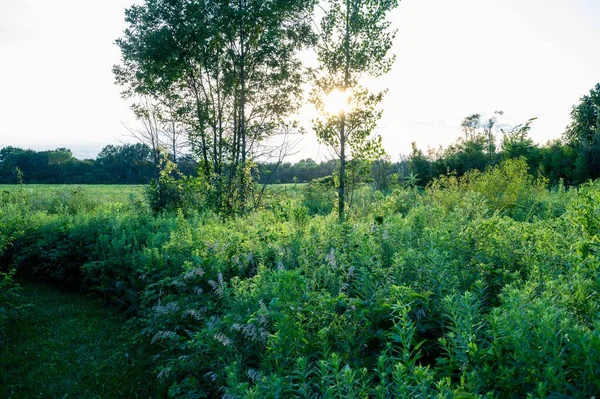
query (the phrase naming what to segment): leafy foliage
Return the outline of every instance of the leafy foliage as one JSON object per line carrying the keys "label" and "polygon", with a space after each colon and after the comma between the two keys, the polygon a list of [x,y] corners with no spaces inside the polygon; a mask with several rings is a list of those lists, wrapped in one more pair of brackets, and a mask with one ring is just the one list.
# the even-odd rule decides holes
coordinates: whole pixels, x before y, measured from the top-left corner
{"label": "leafy foliage", "polygon": [[7,323],[23,315],[27,307],[27,306],[19,302],[19,294],[20,286],[13,281],[13,276],[14,272],[6,273],[0,272],[0,343],[4,337],[5,330]]}
{"label": "leafy foliage", "polygon": [[[153,213],[135,203],[105,204],[79,213],[33,211],[20,215],[19,229],[14,229],[10,260],[19,273],[51,280],[83,290],[100,292],[144,326],[143,341],[154,347],[156,374],[174,397],[401,397],[537,397],[558,396],[589,397],[600,389],[595,373],[600,367],[599,307],[597,301],[600,234],[599,184],[588,184],[579,188],[546,190],[544,180],[529,175],[526,160],[518,159],[460,177],[449,175],[422,191],[413,182],[385,197],[380,193],[369,198],[361,212],[348,213],[348,222],[340,224],[334,215],[309,217],[306,197],[290,197],[244,217],[222,219],[210,213]],[[14,211],[10,204],[3,204],[4,215]]]}
{"label": "leafy foliage", "polygon": [[[299,107],[303,80],[303,67],[297,56],[299,50],[312,43],[311,15],[315,0],[250,0],[232,1],[214,0],[201,2],[178,0],[146,0],[141,4],[131,6],[126,12],[128,27],[117,41],[122,53],[122,64],[113,67],[117,83],[124,86],[124,97],[134,100],[137,95],[149,96],[166,114],[175,113],[178,124],[187,132],[192,150],[199,160],[198,172],[204,181],[210,183],[203,188],[212,191],[210,205],[217,211],[230,214],[243,213],[248,209],[249,197],[247,189],[251,181],[252,161],[262,154],[261,144],[274,135],[295,128],[289,119]],[[228,201],[236,195],[236,201]]]}
{"label": "leafy foliage", "polygon": [[[361,85],[360,78],[364,75],[377,77],[390,71],[394,58],[388,55],[396,32],[390,30],[390,23],[385,19],[387,14],[399,4],[397,0],[374,1],[370,0],[329,0],[320,23],[320,39],[317,49],[317,55],[320,67],[315,77],[315,87],[311,95],[311,101],[322,115],[313,121],[313,127],[319,140],[333,148],[340,161],[340,167],[337,174],[338,198],[338,215],[340,222],[344,222],[344,213],[346,201],[346,163],[350,160],[364,160],[377,159],[383,155],[381,136],[370,137],[383,113],[376,107],[382,100],[385,92],[373,93]],[[331,96],[333,92],[342,95],[342,108],[333,113],[328,112],[327,96]]]}
{"label": "leafy foliage", "polygon": [[335,197],[335,193],[333,181],[332,177],[324,177],[326,178],[316,179],[309,183],[303,192],[303,200],[302,205],[306,207],[310,215],[314,215],[316,214],[327,215],[332,211]]}
{"label": "leafy foliage", "polygon": [[174,211],[180,209],[185,209],[189,211],[205,208],[206,196],[201,194],[207,191],[206,185],[202,185],[202,180],[188,176],[184,176],[177,168],[176,164],[169,160],[166,156],[162,156],[160,162],[158,179],[151,180],[145,192],[147,201],[151,208],[154,212],[167,211]]}

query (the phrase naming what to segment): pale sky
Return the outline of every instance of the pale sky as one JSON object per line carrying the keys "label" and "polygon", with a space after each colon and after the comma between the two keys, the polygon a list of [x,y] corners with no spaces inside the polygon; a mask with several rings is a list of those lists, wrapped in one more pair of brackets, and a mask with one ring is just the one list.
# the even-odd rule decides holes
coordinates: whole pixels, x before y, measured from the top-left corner
{"label": "pale sky", "polygon": [[[472,112],[490,115],[497,109],[506,112],[501,122],[510,126],[538,116],[531,136],[540,143],[559,137],[568,123],[571,107],[600,80],[600,0],[403,0],[390,18],[398,33],[393,51],[398,56],[393,70],[383,78],[369,84],[374,88],[390,88],[383,105],[384,115],[377,132],[382,135],[387,152],[395,161],[399,154],[408,154],[412,140],[422,149],[450,144],[460,136],[460,121]],[[94,157],[104,145],[128,141],[123,123],[134,126],[135,121],[127,103],[120,96],[121,88],[114,85],[112,66],[120,61],[120,51],[114,43],[125,27],[124,9],[135,2],[131,0],[84,1],[80,0],[0,0],[0,148],[9,145],[39,150],[68,147],[80,158]],[[306,157],[322,160],[330,157],[327,148],[317,146],[313,133],[309,131],[295,160]],[[309,119],[311,114],[307,106],[299,118]]]}

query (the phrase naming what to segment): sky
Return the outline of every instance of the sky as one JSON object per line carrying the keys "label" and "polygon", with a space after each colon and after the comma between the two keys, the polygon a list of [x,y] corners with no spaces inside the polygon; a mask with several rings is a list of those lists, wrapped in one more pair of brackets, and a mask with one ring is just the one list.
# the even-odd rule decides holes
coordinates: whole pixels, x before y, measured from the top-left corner
{"label": "sky", "polygon": [[[393,51],[397,58],[392,70],[382,78],[367,82],[372,90],[389,89],[382,106],[384,113],[376,132],[383,137],[384,147],[394,161],[402,154],[408,154],[413,141],[423,150],[451,144],[461,135],[460,122],[465,116],[475,113],[489,116],[496,110],[505,111],[499,123],[509,127],[537,116],[531,135],[540,144],[559,137],[569,123],[571,107],[600,80],[600,0],[403,0],[389,18],[397,32]],[[114,42],[125,28],[124,11],[134,0],[83,1],[79,0],[0,0],[0,147],[13,146],[41,150],[68,147],[79,158],[94,158],[104,145],[131,142],[126,126],[135,127],[136,123],[128,103],[119,96],[122,89],[114,84],[112,66],[120,62],[120,52]],[[310,128],[291,161],[308,157],[326,161],[332,153],[318,143]],[[298,116],[309,129],[313,112],[307,104]]]}

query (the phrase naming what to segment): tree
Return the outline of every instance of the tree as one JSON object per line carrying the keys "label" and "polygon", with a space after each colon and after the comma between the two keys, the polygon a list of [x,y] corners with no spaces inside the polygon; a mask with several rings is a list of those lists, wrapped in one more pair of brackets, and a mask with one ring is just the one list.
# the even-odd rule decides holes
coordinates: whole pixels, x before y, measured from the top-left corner
{"label": "tree", "polygon": [[412,142],[411,147],[412,151],[407,160],[408,166],[409,174],[416,178],[423,186],[430,180],[430,174],[431,165],[429,160],[424,154],[421,149],[417,148],[416,142]]}
{"label": "tree", "polygon": [[429,157],[433,159],[433,173],[431,177],[453,171],[460,176],[472,169],[484,170],[485,168],[496,164],[498,156],[497,152],[496,139],[498,117],[504,114],[503,111],[495,111],[493,115],[482,122],[482,116],[479,114],[473,114],[465,117],[461,123],[461,127],[465,137],[459,137],[455,143],[443,150],[441,149],[437,152],[436,157]]}
{"label": "tree", "polygon": [[473,140],[476,136],[479,128],[481,124],[481,114],[473,114],[464,118],[462,122],[461,121],[461,126],[465,135],[464,140],[466,141]]}
{"label": "tree", "polygon": [[555,140],[547,143],[544,147],[540,148],[539,162],[539,166],[548,178],[551,184],[556,184],[562,180],[567,186],[577,182],[576,163],[577,155],[571,146],[565,144],[559,140]]}
{"label": "tree", "polygon": [[579,104],[573,106],[571,113],[571,122],[564,133],[563,138],[566,142],[576,147],[583,147],[592,143],[596,135],[600,133],[600,82],[590,91],[589,95],[584,95],[580,100]]}
{"label": "tree", "polygon": [[186,110],[177,106],[177,98],[171,98],[167,97],[167,102],[162,106],[167,110],[161,114],[161,120],[163,127],[162,131],[163,137],[163,144],[167,150],[173,162],[179,167],[182,159],[184,156],[184,151],[187,146],[187,132],[185,127],[181,122]]}
{"label": "tree", "polygon": [[131,107],[136,117],[141,123],[141,129],[135,129],[127,128],[131,136],[142,144],[150,149],[151,159],[155,167],[154,174],[157,178],[159,171],[160,159],[160,155],[164,145],[161,137],[160,118],[160,111],[158,105],[154,103],[152,99],[148,96],[140,96],[137,103],[134,103]]}
{"label": "tree", "polygon": [[155,176],[156,167],[153,160],[154,156],[153,150],[147,145],[140,143],[134,144],[125,144],[121,146],[107,145],[99,153],[94,166],[96,172],[99,176],[99,180],[106,183],[116,183],[127,184],[143,182],[147,182],[150,177]]}
{"label": "tree", "polygon": [[529,132],[532,124],[537,118],[531,118],[524,123],[516,126],[507,131],[502,130],[503,136],[501,144],[503,158],[507,159],[525,157],[531,170],[535,165],[539,164],[539,150],[537,146],[529,136]]}
{"label": "tree", "polygon": [[493,116],[489,118],[486,122],[483,127],[484,134],[486,142],[486,150],[491,162],[496,154],[496,138],[495,131],[494,127],[496,126],[498,116],[501,116],[505,113],[502,111],[495,111]]}
{"label": "tree", "polygon": [[464,140],[465,145],[468,146],[467,142],[483,142],[490,161],[492,161],[496,152],[496,137],[494,128],[498,120],[498,116],[504,115],[504,111],[495,111],[493,116],[489,118],[484,122],[481,121],[481,114],[473,114],[465,117],[461,123],[461,126],[465,135]]}
{"label": "tree", "polygon": [[388,56],[395,34],[385,16],[398,5],[398,0],[328,0],[320,26],[320,38],[317,48],[317,55],[320,67],[315,76],[315,87],[311,95],[311,101],[322,115],[313,121],[313,127],[320,141],[333,148],[340,161],[337,179],[338,191],[338,214],[340,222],[344,222],[346,173],[347,162],[351,159],[372,159],[383,155],[380,136],[371,137],[382,112],[376,107],[381,101],[385,92],[373,93],[361,86],[360,79],[368,75],[377,77],[390,71],[395,56]]}
{"label": "tree", "polygon": [[311,25],[312,11],[316,0],[147,0],[141,5],[134,5],[125,12],[129,26],[117,43],[121,49],[124,62],[114,68],[117,83],[125,86],[124,96],[128,98],[140,94],[150,95],[160,102],[167,103],[189,135],[190,146],[198,156],[201,176],[210,185],[212,201],[217,210],[245,209],[253,159],[261,146],[268,138],[289,126],[289,118],[300,105],[302,74],[302,65],[297,56],[298,49],[313,43]]}
{"label": "tree", "polygon": [[[373,185],[374,189],[385,193],[389,192],[391,187],[393,183],[393,180],[392,173],[393,175],[392,164],[389,156],[386,156],[372,162],[371,169],[371,176],[373,181]],[[398,176],[396,173],[396,180]]]}
{"label": "tree", "polygon": [[29,149],[25,150],[20,148],[10,147],[0,148],[0,183],[11,183],[15,181],[15,171],[18,169],[22,174],[23,179],[29,183],[40,183],[53,184],[60,183],[65,184],[84,183],[95,182],[86,180],[86,175],[91,173],[93,162],[88,160],[84,161],[74,158],[71,150],[64,148],[58,148],[54,150],[37,151]]}
{"label": "tree", "polygon": [[589,94],[582,97],[579,103],[573,107],[571,114],[572,122],[567,128],[563,136],[564,141],[569,145],[577,152],[576,167],[577,181],[582,182],[588,179],[593,179],[600,178],[600,82],[591,90]]}

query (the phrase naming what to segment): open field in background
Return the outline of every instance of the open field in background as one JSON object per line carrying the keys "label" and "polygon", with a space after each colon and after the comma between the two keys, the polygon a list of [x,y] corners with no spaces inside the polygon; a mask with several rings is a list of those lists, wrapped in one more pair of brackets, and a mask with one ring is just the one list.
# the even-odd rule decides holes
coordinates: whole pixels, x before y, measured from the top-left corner
{"label": "open field in background", "polygon": [[[46,198],[70,194],[80,189],[88,196],[94,200],[100,202],[126,202],[130,199],[132,195],[136,197],[143,197],[146,185],[86,185],[76,184],[70,185],[48,184],[25,184],[21,185],[11,184],[2,184],[0,187],[0,193],[7,192],[12,194],[23,193],[27,196],[48,197]],[[297,183],[293,184],[270,184],[266,186],[267,193],[274,193],[293,197],[297,197],[303,188],[306,187],[307,183]]]}
{"label": "open field in background", "polygon": [[62,196],[71,195],[81,189],[89,198],[100,203],[111,202],[125,202],[129,200],[132,195],[136,197],[143,198],[145,185],[64,185],[42,184],[24,184],[22,185],[0,185],[0,193],[7,192],[13,194],[22,194],[29,197],[33,197],[49,199]]}
{"label": "open field in background", "polygon": [[[545,180],[529,175],[524,160],[512,160],[485,172],[440,178],[427,188],[395,187],[388,195],[361,187],[344,223],[339,224],[332,203],[336,198],[332,188],[295,185],[271,186],[263,207],[244,216],[224,218],[204,209],[154,214],[143,200],[142,187],[117,186],[11,187],[0,205],[0,267],[16,269],[17,277],[46,281],[61,288],[99,295],[140,326],[124,339],[127,345],[149,345],[148,359],[158,382],[168,385],[171,397],[273,398],[277,397],[392,398],[591,397],[600,391],[600,301],[600,181],[569,189],[560,185],[549,191]],[[6,275],[0,282],[0,330],[8,340],[27,318],[42,319],[44,315],[18,308],[18,291]]]}
{"label": "open field in background", "polygon": [[[23,184],[25,185],[0,185],[0,203],[14,202],[18,199],[23,202],[29,204],[30,209],[43,210],[53,213],[61,213],[61,207],[70,208],[72,213],[74,207],[90,210],[99,206],[111,205],[121,205],[133,202],[144,202],[146,185],[79,185]],[[294,183],[292,184],[270,184],[265,186],[266,203],[271,204],[283,201],[291,201],[295,203],[303,202],[303,194],[308,187],[308,183]],[[351,197],[352,204],[360,208],[372,202],[374,192],[370,185],[365,184],[354,191]],[[262,191],[262,186],[257,186],[256,193]],[[333,198],[330,203],[333,205]]]}
{"label": "open field in background", "polygon": [[266,185],[266,191],[270,193],[274,193],[288,196],[296,198],[300,195],[302,190],[309,184],[307,183],[294,183],[290,184],[272,184]]}
{"label": "open field in background", "polygon": [[[144,208],[146,185],[80,185],[24,184],[22,185],[0,185],[0,203],[19,203],[26,206],[30,210],[43,211],[54,214],[66,212],[71,214],[89,211],[101,207],[115,207],[120,208],[127,205],[135,204]],[[295,202],[301,201],[303,191],[308,184],[299,183],[297,184],[275,184],[266,186],[264,192],[267,202],[271,203],[291,200]],[[257,193],[262,191],[262,186],[257,186]]]}

